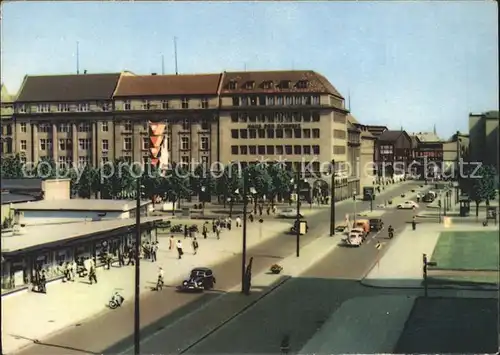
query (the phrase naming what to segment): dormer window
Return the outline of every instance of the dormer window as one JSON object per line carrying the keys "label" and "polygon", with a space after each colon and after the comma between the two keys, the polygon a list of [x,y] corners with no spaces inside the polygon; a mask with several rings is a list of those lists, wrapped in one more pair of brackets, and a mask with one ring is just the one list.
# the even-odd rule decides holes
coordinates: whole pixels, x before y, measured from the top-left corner
{"label": "dormer window", "polygon": [[288,80],[283,80],[282,82],[281,80],[280,87],[282,89],[289,89],[290,87],[290,81]]}
{"label": "dormer window", "polygon": [[247,90],[248,89],[253,89],[255,87],[255,83],[254,81],[250,81],[248,82],[247,82],[245,86]]}
{"label": "dormer window", "polygon": [[[50,112],[50,104],[38,104],[37,107],[37,112],[42,113],[46,113]],[[62,110],[58,110],[61,111],[62,113]]]}
{"label": "dormer window", "polygon": [[265,81],[263,84],[263,88],[266,89],[272,89],[273,87],[273,81]]}
{"label": "dormer window", "polygon": [[130,100],[126,100],[125,102],[124,100],[124,110],[131,110],[131,104]]}
{"label": "dormer window", "polygon": [[58,105],[57,106],[57,110],[60,112],[69,112],[70,110],[69,104],[60,104]]}
{"label": "dormer window", "polygon": [[233,80],[230,81],[228,86],[229,90],[236,90],[237,88],[237,82]]}
{"label": "dormer window", "polygon": [[89,111],[89,104],[87,103],[81,103],[77,105],[77,110],[80,112],[85,112]]}
{"label": "dormer window", "polygon": [[148,100],[144,100],[143,103],[143,109],[145,110],[149,110],[151,106],[150,107],[150,102]]}
{"label": "dormer window", "polygon": [[305,80],[302,80],[297,82],[297,88],[301,89],[305,89],[309,87],[308,86],[309,82]]}

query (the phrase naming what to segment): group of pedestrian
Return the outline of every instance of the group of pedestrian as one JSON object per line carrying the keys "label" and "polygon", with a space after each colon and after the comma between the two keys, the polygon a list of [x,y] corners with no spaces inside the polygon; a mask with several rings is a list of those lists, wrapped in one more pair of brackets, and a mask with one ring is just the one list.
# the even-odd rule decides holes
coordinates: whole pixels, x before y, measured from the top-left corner
{"label": "group of pedestrian", "polygon": [[147,241],[143,243],[142,248],[144,254],[144,258],[146,259],[150,259],[152,263],[157,261],[157,253],[159,248],[159,244],[158,241],[151,242]]}
{"label": "group of pedestrian", "polygon": [[47,292],[46,286],[47,282],[46,271],[42,270],[40,266],[37,266],[35,270],[35,274],[33,280],[32,279],[33,286],[33,290],[37,292],[44,293],[46,294]]}
{"label": "group of pedestrian", "polygon": [[[180,239],[175,242],[174,236],[170,236],[169,241],[169,250],[173,250],[175,248],[177,251],[178,255],[178,259],[182,259],[182,257],[184,254],[183,245],[181,240]],[[193,250],[193,254],[196,255],[199,247],[198,241],[196,237],[193,237],[191,243]]]}

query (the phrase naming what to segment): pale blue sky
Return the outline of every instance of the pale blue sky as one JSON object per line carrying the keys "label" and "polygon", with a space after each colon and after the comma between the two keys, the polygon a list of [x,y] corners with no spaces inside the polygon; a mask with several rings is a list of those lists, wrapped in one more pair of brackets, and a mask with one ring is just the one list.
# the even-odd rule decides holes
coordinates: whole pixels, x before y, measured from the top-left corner
{"label": "pale blue sky", "polygon": [[142,74],[161,71],[161,54],[165,56],[165,73],[174,73],[173,37],[178,36],[178,60],[180,73],[218,72],[229,70],[312,69],[324,74],[347,99],[350,91],[352,112],[362,123],[385,124],[394,129],[402,126],[409,131],[432,130],[435,123],[439,134],[447,138],[457,129],[467,130],[468,113],[498,109],[498,51],[497,6],[493,1],[450,2],[259,2],[255,3],[121,2],[96,3],[88,2],[19,2],[2,4],[2,80],[11,91],[17,90],[25,74],[71,73],[76,71],[76,41],[80,42],[80,68],[93,72],[112,72],[127,70]]}

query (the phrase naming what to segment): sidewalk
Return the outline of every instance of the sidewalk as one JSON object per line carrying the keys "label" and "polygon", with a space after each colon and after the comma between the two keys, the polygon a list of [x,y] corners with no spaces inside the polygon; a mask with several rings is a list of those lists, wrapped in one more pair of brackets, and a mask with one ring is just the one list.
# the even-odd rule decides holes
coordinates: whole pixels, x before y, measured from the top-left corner
{"label": "sidewalk", "polygon": [[299,353],[304,354],[365,354],[374,353],[387,354],[393,352],[404,329],[405,323],[413,308],[416,297],[412,296],[401,296],[391,295],[389,296],[357,297],[346,301],[340,307],[323,325],[320,329],[306,344]]}
{"label": "sidewalk", "polygon": [[[2,297],[2,337],[4,353],[9,353],[32,342],[22,338],[41,339],[57,331],[104,311],[115,288],[127,299],[133,298],[134,288],[134,267],[128,267],[113,267],[109,270],[99,269],[97,273],[98,284],[89,285],[86,279],[78,279],[74,282],[64,283],[60,282],[48,283],[46,295],[29,292],[22,292]],[[231,231],[223,231],[219,241],[211,234],[208,239],[198,238],[200,247],[197,255],[193,255],[189,238],[185,240],[183,236],[176,235],[175,240],[180,239],[183,243],[185,254],[182,259],[178,260],[176,250],[168,251],[168,238],[170,234],[163,234],[159,236],[158,262],[154,263],[147,260],[141,260],[141,292],[148,292],[155,286],[158,267],[163,267],[165,274],[165,283],[168,285],[177,283],[180,279],[187,276],[191,268],[202,265],[207,266],[217,264],[241,252],[241,227]],[[264,229],[260,223],[247,223],[247,247],[250,248],[280,234],[289,229],[291,221],[266,221]]]}
{"label": "sidewalk", "polygon": [[[145,353],[180,353],[189,349],[189,353],[195,352],[195,348],[190,349],[196,342],[213,333],[224,326],[230,326],[230,322],[250,309],[251,306],[270,293],[291,277],[297,276],[303,273],[316,262],[324,257],[337,247],[337,243],[332,243],[331,237],[321,237],[301,248],[300,259],[293,254],[278,262],[283,268],[282,274],[273,274],[266,272],[255,275],[252,279],[252,292],[250,296],[239,296],[241,286],[237,286],[210,302],[210,307],[206,306],[196,312],[192,313],[160,331],[144,339],[141,343],[141,351]],[[120,354],[132,354],[134,349],[128,349]],[[204,324],[200,327],[192,327],[192,324]]]}
{"label": "sidewalk", "polygon": [[496,230],[494,226],[486,227],[475,225],[462,225],[458,226],[454,225],[432,224],[419,224],[416,231],[412,230],[411,226],[407,227],[392,243],[379,260],[373,267],[365,278],[361,281],[365,286],[396,288],[421,288],[423,279],[422,270],[422,254],[426,253],[430,261],[441,231],[471,231],[478,230],[482,231],[491,230]]}

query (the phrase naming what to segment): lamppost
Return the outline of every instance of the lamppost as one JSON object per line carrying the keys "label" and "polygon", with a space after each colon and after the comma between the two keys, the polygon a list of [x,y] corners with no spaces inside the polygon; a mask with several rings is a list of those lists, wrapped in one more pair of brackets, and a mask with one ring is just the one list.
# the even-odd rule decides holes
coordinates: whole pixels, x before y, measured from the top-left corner
{"label": "lamppost", "polygon": [[[247,214],[248,194],[249,190],[253,195],[256,192],[254,188],[248,188],[248,178],[245,170],[243,173],[243,236],[242,249],[241,282],[242,285],[241,292],[248,295],[247,285],[246,274],[246,266],[247,232]],[[238,189],[234,192],[237,194],[240,193]]]}
{"label": "lamppost", "polygon": [[357,192],[355,189],[353,192],[354,209],[354,213],[353,222],[355,226],[356,224],[356,200]]}
{"label": "lamppost", "polygon": [[296,222],[295,220],[296,226],[296,256],[299,257],[300,255],[300,172],[298,169],[297,172],[296,178],[291,180],[292,183],[296,183],[294,185],[297,197],[295,198],[297,199],[296,206]]}
{"label": "lamppost", "polygon": [[134,355],[140,355],[140,257],[139,259],[141,240],[141,201],[142,191],[144,187],[141,183],[141,178],[137,178],[136,183],[137,183],[136,190],[137,190],[136,197],[136,221],[135,256],[135,277],[134,312]]}
{"label": "lamppost", "polygon": [[201,191],[201,195],[200,197],[202,201],[202,215],[204,215],[205,202],[206,196],[205,197],[206,188],[205,186],[201,186],[200,191]]}
{"label": "lamppost", "polygon": [[331,183],[330,204],[331,202],[330,211],[330,236],[333,236],[335,232],[335,160],[331,160]]}

